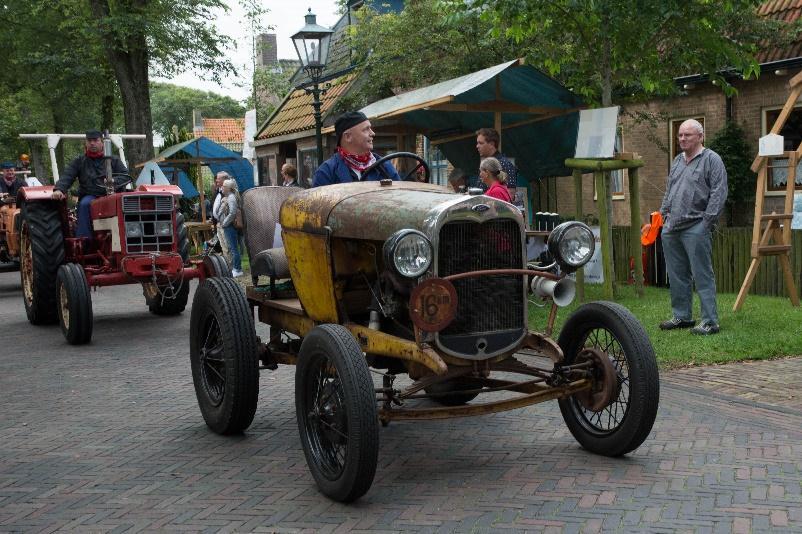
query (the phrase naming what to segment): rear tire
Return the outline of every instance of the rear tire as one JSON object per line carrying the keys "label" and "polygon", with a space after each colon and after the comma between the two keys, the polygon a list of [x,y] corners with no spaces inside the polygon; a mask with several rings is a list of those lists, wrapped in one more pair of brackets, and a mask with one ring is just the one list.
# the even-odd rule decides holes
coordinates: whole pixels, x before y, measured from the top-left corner
{"label": "rear tire", "polygon": [[190,256],[190,246],[189,242],[188,231],[185,225],[185,220],[183,215],[180,211],[176,213],[176,241],[178,245],[177,250],[186,266]]}
{"label": "rear tire", "polygon": [[321,492],[337,502],[350,502],[356,500],[368,491],[374,478],[378,459],[379,423],[375,390],[365,358],[359,345],[349,331],[340,325],[326,324],[314,328],[303,340],[298,357],[295,380],[296,414],[302,444],[309,468]]}
{"label": "rear tire", "polygon": [[232,278],[231,270],[226,259],[222,255],[216,254],[210,254],[204,258],[203,263],[207,271],[207,277]]}
{"label": "rear tire", "polygon": [[57,275],[59,267],[64,261],[64,240],[60,213],[57,205],[50,202],[31,202],[24,205],[22,210],[20,240],[20,269],[25,309],[29,322],[35,325],[55,324],[59,321],[57,284]]}
{"label": "rear tire", "polygon": [[649,435],[656,417],[659,400],[659,376],[653,348],[644,328],[626,308],[612,302],[593,302],[581,306],[569,318],[562,329],[558,342],[564,353],[566,366],[572,364],[584,347],[594,348],[607,356],[615,369],[616,382],[614,398],[610,404],[597,411],[588,410],[575,395],[559,401],[560,410],[571,433],[584,448],[594,453],[607,456],[620,456],[632,451],[642,444]]}
{"label": "rear tire", "polygon": [[208,427],[218,434],[232,434],[242,432],[250,425],[254,417],[258,401],[259,377],[256,334],[250,307],[239,285],[232,278],[207,278],[197,289],[193,302],[190,323],[190,357],[193,380],[200,410]]}
{"label": "rear tire", "polygon": [[87,343],[91,340],[93,328],[93,313],[90,289],[84,271],[80,265],[73,263],[67,263],[59,267],[57,278],[59,305],[58,310],[60,327],[65,338],[71,345],[78,345]]}

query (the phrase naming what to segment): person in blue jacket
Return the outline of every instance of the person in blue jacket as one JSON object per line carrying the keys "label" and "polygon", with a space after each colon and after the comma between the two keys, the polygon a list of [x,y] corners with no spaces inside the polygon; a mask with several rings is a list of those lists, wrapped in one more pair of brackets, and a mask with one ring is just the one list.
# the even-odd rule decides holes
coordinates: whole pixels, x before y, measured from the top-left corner
{"label": "person in blue jacket", "polygon": [[[357,181],[376,181],[386,177],[377,166],[363,177],[363,171],[375,162],[379,157],[372,152],[374,133],[370,122],[363,113],[356,111],[343,113],[335,122],[335,132],[337,140],[337,151],[317,169],[312,180],[312,187]],[[387,175],[394,180],[400,180],[398,173],[388,160],[381,165]]]}

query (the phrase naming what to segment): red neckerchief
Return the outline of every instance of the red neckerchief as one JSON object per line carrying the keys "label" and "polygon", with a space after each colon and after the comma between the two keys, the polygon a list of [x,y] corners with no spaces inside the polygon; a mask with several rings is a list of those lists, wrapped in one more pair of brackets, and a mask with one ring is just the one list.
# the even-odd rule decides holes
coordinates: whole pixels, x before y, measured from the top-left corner
{"label": "red neckerchief", "polygon": [[85,152],[86,157],[93,159],[100,159],[104,157],[103,151],[102,151],[95,153],[91,152],[87,149]]}
{"label": "red neckerchief", "polygon": [[362,155],[350,154],[338,145],[337,150],[339,154],[343,159],[348,167],[361,173],[376,161],[376,159],[372,152]]}

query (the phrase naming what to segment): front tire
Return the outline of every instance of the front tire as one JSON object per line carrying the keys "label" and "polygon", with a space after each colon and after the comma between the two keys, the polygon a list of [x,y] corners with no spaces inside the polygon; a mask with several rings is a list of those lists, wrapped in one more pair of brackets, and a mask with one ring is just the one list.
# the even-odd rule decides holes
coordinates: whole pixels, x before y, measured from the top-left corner
{"label": "front tire", "polygon": [[309,468],[321,492],[337,502],[351,502],[365,494],[372,484],[378,460],[379,426],[375,389],[370,376],[367,363],[359,345],[349,331],[340,325],[326,324],[313,329],[303,340],[298,358],[295,379],[296,414],[302,444]]}
{"label": "front tire", "polygon": [[656,417],[659,400],[659,376],[653,348],[644,328],[630,312],[618,304],[607,302],[596,302],[583,305],[571,315],[561,331],[558,342],[564,353],[566,365],[573,364],[584,347],[595,348],[609,358],[615,370],[616,383],[612,402],[598,411],[591,411],[575,396],[559,400],[560,410],[571,433],[584,448],[594,453],[607,456],[620,456],[632,451],[642,444],[650,432]]}
{"label": "front tire", "polygon": [[238,284],[232,278],[208,278],[199,285],[193,300],[190,323],[190,356],[193,380],[200,410],[208,427],[218,434],[232,434],[241,432],[249,427],[254,417],[258,401],[259,377],[256,334],[250,308]]}
{"label": "front tire", "polygon": [[30,323],[36,325],[54,324],[58,322],[57,274],[59,267],[64,261],[64,243],[61,217],[57,206],[49,202],[34,202],[24,204],[20,237],[20,269],[24,303],[27,317]]}
{"label": "front tire", "polygon": [[57,283],[59,302],[58,313],[61,330],[66,340],[73,345],[78,345],[87,343],[91,340],[93,328],[93,313],[90,289],[84,271],[80,265],[73,263],[67,263],[59,267],[57,278]]}
{"label": "front tire", "polygon": [[172,295],[163,296],[165,291],[171,291],[167,286],[163,285],[158,286],[158,294],[151,301],[148,305],[151,313],[162,316],[176,315],[182,313],[186,307],[188,301],[189,289],[189,280],[184,279],[173,283],[179,285],[178,289],[172,291]]}

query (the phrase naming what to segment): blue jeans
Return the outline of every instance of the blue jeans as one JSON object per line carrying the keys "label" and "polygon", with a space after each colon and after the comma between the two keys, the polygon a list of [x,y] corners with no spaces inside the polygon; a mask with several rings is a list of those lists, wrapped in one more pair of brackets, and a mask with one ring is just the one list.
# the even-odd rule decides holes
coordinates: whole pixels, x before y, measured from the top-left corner
{"label": "blue jeans", "polygon": [[91,203],[96,197],[92,195],[85,195],[79,199],[77,210],[77,219],[76,236],[79,237],[93,238],[93,233],[91,219],[91,210],[90,212]]}
{"label": "blue jeans", "polygon": [[232,270],[241,270],[241,260],[239,244],[239,234],[237,229],[236,229],[233,224],[223,228],[229,247],[233,263]]}
{"label": "blue jeans", "polygon": [[692,320],[692,292],[694,283],[701,302],[701,321],[719,325],[716,302],[716,286],[712,263],[712,231],[706,227],[705,222],[701,221],[693,226],[681,230],[662,233],[662,242],[670,286],[671,304],[674,317],[683,320]]}

